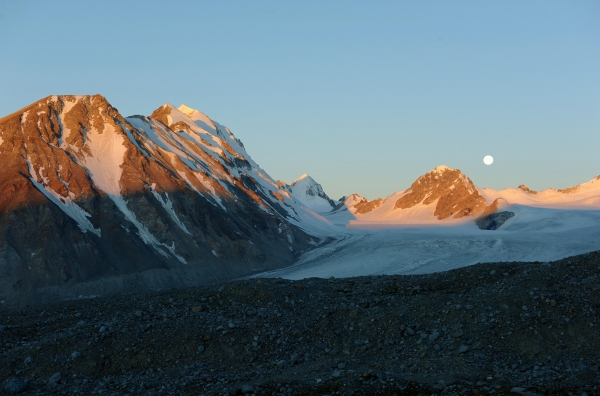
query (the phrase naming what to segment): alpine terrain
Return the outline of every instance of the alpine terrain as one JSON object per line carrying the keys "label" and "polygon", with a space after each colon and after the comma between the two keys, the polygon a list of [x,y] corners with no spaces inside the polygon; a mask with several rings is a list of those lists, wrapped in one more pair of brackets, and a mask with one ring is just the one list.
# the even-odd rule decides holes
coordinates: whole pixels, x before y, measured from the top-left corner
{"label": "alpine terrain", "polygon": [[571,188],[536,192],[524,186],[499,191],[478,187],[459,170],[441,165],[418,178],[408,189],[371,201],[355,193],[333,202],[317,182],[306,174],[290,184],[274,180],[251,159],[241,142],[227,128],[188,106],[163,105],[148,116],[124,117],[101,96],[49,96],[0,120],[0,357],[0,387],[6,394],[253,395],[337,395],[596,394],[600,393],[599,319],[600,293],[600,177]]}
{"label": "alpine terrain", "polygon": [[178,108],[166,103],[148,116],[123,117],[102,95],[88,96],[53,96],[45,98],[0,120],[0,300],[24,303],[50,299],[206,283],[291,264],[299,253],[318,241],[304,231],[313,224],[327,227],[327,222],[298,202],[251,159],[241,142],[229,130],[198,111],[183,105]]}
{"label": "alpine terrain", "polygon": [[260,274],[293,278],[437,272],[486,261],[519,260],[553,260],[600,249],[600,177],[572,188],[535,192],[524,186],[499,191],[477,187],[462,171],[442,165],[419,177],[409,188],[371,201],[355,193],[334,202],[318,182],[305,174],[289,184],[274,180],[251,159],[240,140],[226,128],[199,111],[186,106],[162,105],[149,116],[123,117],[103,96],[49,96],[0,120],[0,301],[16,305],[84,296],[103,295],[197,285]]}

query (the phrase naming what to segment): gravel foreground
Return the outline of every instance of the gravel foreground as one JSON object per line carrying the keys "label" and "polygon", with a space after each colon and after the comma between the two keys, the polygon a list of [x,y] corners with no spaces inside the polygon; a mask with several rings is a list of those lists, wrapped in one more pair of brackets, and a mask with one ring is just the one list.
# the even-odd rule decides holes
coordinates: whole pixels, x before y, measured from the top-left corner
{"label": "gravel foreground", "polygon": [[112,297],[82,299],[25,308],[1,308],[0,313],[0,378],[3,394],[110,395],[363,395],[546,394],[600,395],[600,251],[548,263],[487,263],[430,275],[290,280],[274,279],[250,279],[209,286]]}

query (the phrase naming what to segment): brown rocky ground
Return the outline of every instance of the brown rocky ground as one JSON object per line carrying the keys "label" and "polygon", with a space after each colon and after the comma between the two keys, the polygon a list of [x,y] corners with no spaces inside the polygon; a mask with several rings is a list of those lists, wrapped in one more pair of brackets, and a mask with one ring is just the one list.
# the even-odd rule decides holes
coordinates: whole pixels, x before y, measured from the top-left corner
{"label": "brown rocky ground", "polygon": [[291,281],[279,279],[251,279],[203,287],[101,298],[83,299],[22,308],[2,308],[0,315],[0,377],[4,393],[75,395],[195,395],[252,394],[261,395],[524,394],[600,394],[600,251],[549,263],[497,263],[481,264],[437,274],[413,276],[389,276]]}

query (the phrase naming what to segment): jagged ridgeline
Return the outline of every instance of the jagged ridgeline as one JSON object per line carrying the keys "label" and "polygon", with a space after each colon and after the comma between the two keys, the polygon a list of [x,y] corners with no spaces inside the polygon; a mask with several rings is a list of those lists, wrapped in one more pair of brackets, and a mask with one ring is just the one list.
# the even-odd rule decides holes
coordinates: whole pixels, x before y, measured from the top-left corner
{"label": "jagged ridgeline", "polygon": [[298,226],[309,224],[312,214],[306,211],[250,158],[241,142],[229,130],[200,112],[183,105],[177,108],[165,103],[150,116],[123,117],[102,95],[88,96],[53,96],[45,98],[0,120],[0,299],[6,302],[29,303],[43,300],[205,283],[287,265],[314,240]]}

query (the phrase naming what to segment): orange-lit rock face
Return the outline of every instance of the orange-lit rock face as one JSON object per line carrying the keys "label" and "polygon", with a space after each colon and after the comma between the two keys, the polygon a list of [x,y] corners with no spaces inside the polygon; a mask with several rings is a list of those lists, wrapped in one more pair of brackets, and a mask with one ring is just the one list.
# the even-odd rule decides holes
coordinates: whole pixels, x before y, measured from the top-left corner
{"label": "orange-lit rock face", "polygon": [[518,186],[518,188],[525,192],[530,194],[535,195],[537,194],[537,191],[532,190],[527,187],[526,185],[522,184]]}
{"label": "orange-lit rock face", "polygon": [[487,207],[481,213],[478,217],[478,220],[498,211],[500,207],[501,203],[508,204],[507,201],[502,198],[497,198]]}
{"label": "orange-lit rock face", "polygon": [[487,207],[487,203],[484,197],[480,195],[471,180],[466,177],[460,170],[443,167],[439,167],[417,179],[402,197],[396,201],[395,209],[407,209],[420,204],[425,205],[429,205],[437,201],[434,215],[440,220],[451,217],[454,218],[460,218],[477,214]]}
{"label": "orange-lit rock face", "polygon": [[[20,112],[4,118],[0,120],[0,131],[3,143],[0,147],[0,166],[2,177],[0,191],[10,191],[12,185],[22,180],[32,179],[41,183],[62,197],[68,198],[70,192],[74,198],[90,198],[100,194],[91,182],[85,169],[78,165],[70,155],[85,151],[85,128],[91,129],[94,117],[77,117],[69,112],[63,121],[60,115],[65,109],[65,102],[74,104],[71,110],[77,113],[89,113],[88,109],[78,104],[74,97],[57,98],[49,97],[37,102]],[[38,194],[33,193],[21,194],[17,199],[10,202],[0,202],[0,213],[27,204],[29,199],[36,203]],[[36,190],[32,183],[25,183],[22,187],[30,191]],[[65,150],[65,145],[72,145],[73,149]],[[65,131],[71,132],[65,142]]]}
{"label": "orange-lit rock face", "polygon": [[572,186],[574,187],[570,187],[563,189],[558,189],[557,191],[561,193],[568,194],[570,194],[578,191],[579,186]]}
{"label": "orange-lit rock face", "polygon": [[365,200],[359,203],[354,206],[356,209],[355,213],[360,214],[365,214],[370,212],[374,210],[380,206],[384,201],[383,199],[379,198],[372,201],[369,201]]}

